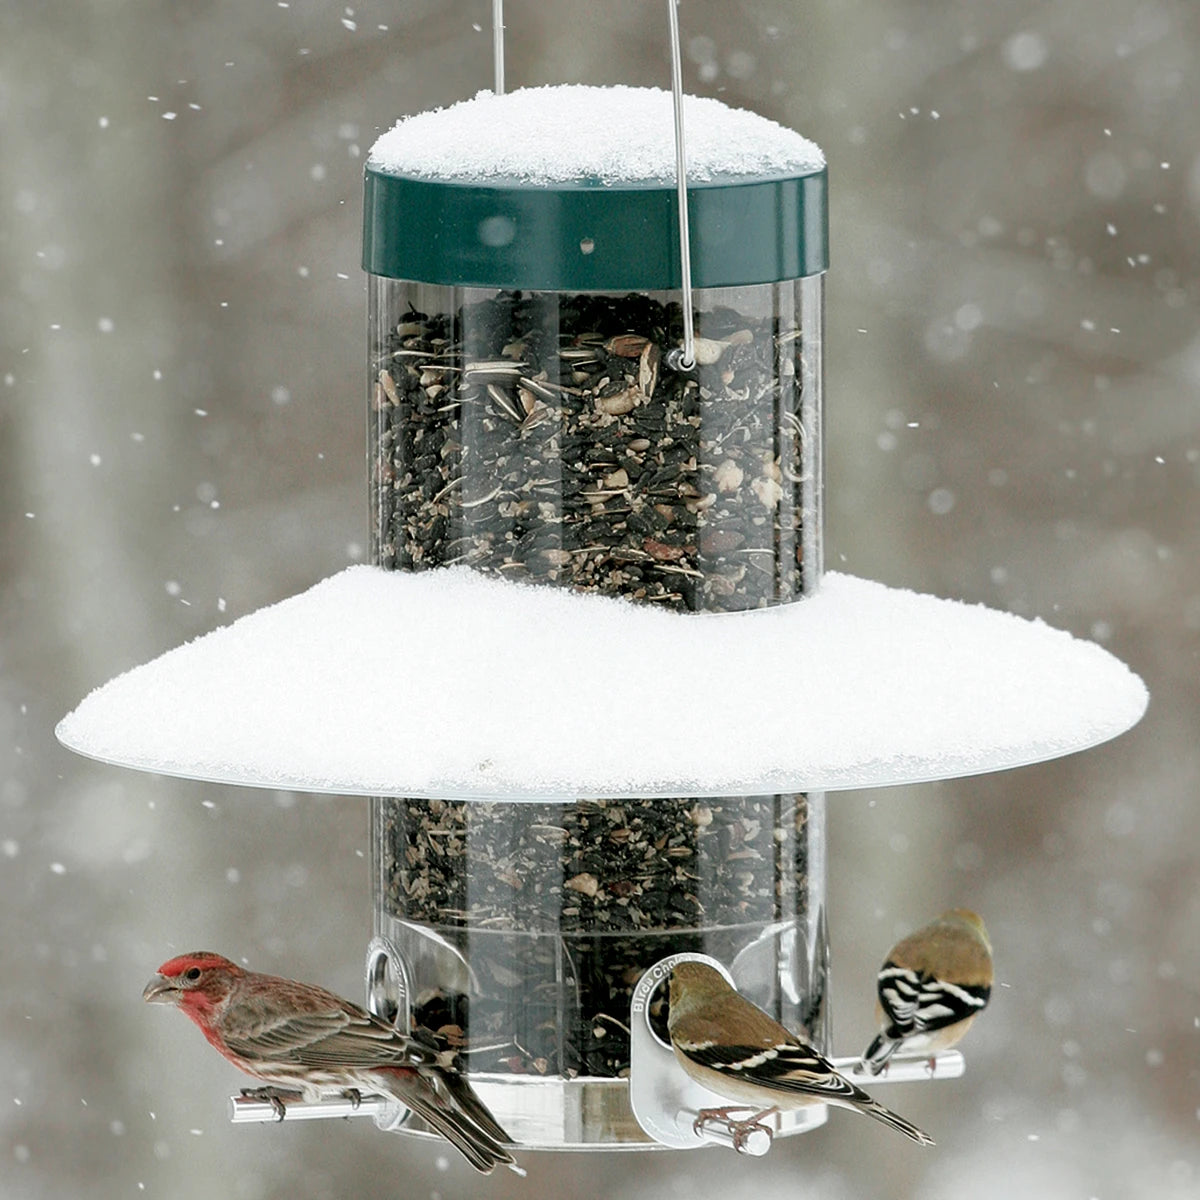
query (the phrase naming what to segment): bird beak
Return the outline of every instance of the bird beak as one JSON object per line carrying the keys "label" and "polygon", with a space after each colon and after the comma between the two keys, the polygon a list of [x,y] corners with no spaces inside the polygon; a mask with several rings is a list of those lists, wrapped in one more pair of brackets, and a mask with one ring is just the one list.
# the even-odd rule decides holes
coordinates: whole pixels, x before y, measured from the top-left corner
{"label": "bird beak", "polygon": [[179,988],[170,980],[160,975],[156,975],[146,986],[143,991],[143,1000],[149,1003],[177,1003],[181,994]]}

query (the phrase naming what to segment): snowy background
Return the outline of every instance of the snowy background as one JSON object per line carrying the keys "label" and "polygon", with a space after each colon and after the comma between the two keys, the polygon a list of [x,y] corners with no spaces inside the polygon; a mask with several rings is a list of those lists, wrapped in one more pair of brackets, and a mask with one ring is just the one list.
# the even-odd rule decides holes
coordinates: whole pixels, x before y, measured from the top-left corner
{"label": "snowy background", "polygon": [[[139,775],[75,758],[53,741],[53,724],[98,682],[232,618],[301,590],[365,554],[364,283],[358,264],[363,152],[401,114],[458,100],[491,82],[486,0],[369,0],[349,8],[300,0],[79,0],[0,8],[0,838],[4,971],[0,1025],[0,1175],[4,1197],[228,1197],[725,1196],[739,1184],[770,1197],[1181,1197],[1200,1192],[1200,688],[1200,320],[1200,19],[1188,0],[864,0],[684,0],[686,85],[794,126],[823,145],[831,162],[833,267],[827,292],[828,562],[839,570],[1034,615],[1101,642],[1147,679],[1152,708],[1132,734],[1083,755],[1002,775],[830,798],[836,1049],[852,1054],[870,1035],[870,979],[891,940],[951,903],[978,907],[994,935],[1001,986],[967,1045],[968,1074],[957,1083],[894,1086],[884,1096],[938,1139],[925,1153],[846,1113],[756,1161],[730,1155],[524,1156],[530,1177],[482,1179],[435,1147],[377,1133],[371,1122],[232,1128],[224,1099],[241,1081],[178,1016],[142,1005],[140,987],[171,951],[207,947],[358,996],[371,920],[363,801],[240,791]],[[663,6],[646,0],[510,0],[509,86],[567,81],[666,84]]]}

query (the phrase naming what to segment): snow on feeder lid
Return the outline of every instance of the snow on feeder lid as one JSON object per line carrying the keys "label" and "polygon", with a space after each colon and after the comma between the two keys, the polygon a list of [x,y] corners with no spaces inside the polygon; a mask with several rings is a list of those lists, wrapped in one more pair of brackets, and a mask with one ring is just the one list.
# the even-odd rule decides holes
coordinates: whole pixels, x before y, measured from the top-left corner
{"label": "snow on feeder lid", "polygon": [[[448,285],[582,291],[679,288],[681,279],[671,93],[659,89],[566,85],[481,95],[448,108],[408,117],[378,139],[367,161],[362,265],[372,275]],[[748,111],[732,109],[716,100],[688,96],[684,100],[692,284],[699,289],[765,283],[816,275],[828,266],[825,160],[820,148],[799,134]]]}

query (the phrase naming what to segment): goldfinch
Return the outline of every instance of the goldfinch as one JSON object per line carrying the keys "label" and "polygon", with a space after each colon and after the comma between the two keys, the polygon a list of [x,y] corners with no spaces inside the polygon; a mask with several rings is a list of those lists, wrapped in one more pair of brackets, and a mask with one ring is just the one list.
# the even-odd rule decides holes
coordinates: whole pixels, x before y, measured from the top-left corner
{"label": "goldfinch", "polygon": [[939,1053],[957,1044],[988,1002],[993,982],[991,945],[982,919],[967,909],[952,909],[897,943],[889,953],[877,977],[879,1033],[863,1053],[862,1067],[875,1076],[898,1050],[929,1055],[931,1065]]}
{"label": "goldfinch", "polygon": [[689,1077],[712,1091],[738,1103],[725,1109],[704,1109],[698,1115],[696,1125],[713,1116],[727,1117],[729,1112],[747,1109],[754,1115],[733,1123],[736,1144],[763,1116],[820,1103],[853,1109],[896,1129],[921,1145],[933,1145],[932,1139],[920,1129],[884,1107],[844,1077],[816,1049],[802,1041],[731,987],[717,970],[706,964],[690,960],[677,963],[670,976],[668,1030],[675,1057]]}

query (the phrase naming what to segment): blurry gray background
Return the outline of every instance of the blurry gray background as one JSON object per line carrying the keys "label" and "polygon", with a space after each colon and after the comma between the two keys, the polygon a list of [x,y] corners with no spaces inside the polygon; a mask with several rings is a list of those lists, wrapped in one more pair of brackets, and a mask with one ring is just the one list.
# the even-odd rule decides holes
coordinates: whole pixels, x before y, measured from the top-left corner
{"label": "blurry gray background", "polygon": [[[991,925],[1001,981],[957,1083],[895,1087],[884,1096],[938,1138],[926,1153],[846,1113],[758,1161],[715,1150],[688,1155],[524,1156],[530,1177],[481,1179],[436,1147],[378,1133],[370,1122],[231,1128],[224,1099],[242,1081],[180,1017],[141,1005],[140,987],[169,952],[205,946],[360,997],[370,911],[365,802],[226,789],[144,776],[74,758],[54,742],[53,724],[94,685],[216,625],[300,590],[365,555],[364,280],[358,265],[361,169],[368,145],[401,114],[450,103],[491,84],[487,0],[355,0],[354,5],[272,0],[12,0],[0,9],[0,877],[3,894],[3,1008],[0,1014],[0,1191],[6,1197],[412,1197],[572,1195],[891,1197],[1193,1197],[1200,1193],[1200,879],[1197,857],[1200,403],[1200,17],[1190,0],[791,0],[683,0],[687,87],[795,126],[826,147],[832,184],[832,258],[827,308],[828,562],[837,569],[1035,616],[1105,644],[1149,682],[1152,708],[1134,732],[1082,756],[989,777],[830,798],[830,884],[837,1052],[857,1052],[871,1033],[871,978],[892,939],[951,903],[977,906]],[[650,0],[509,0],[509,84],[667,82],[664,5]]]}

